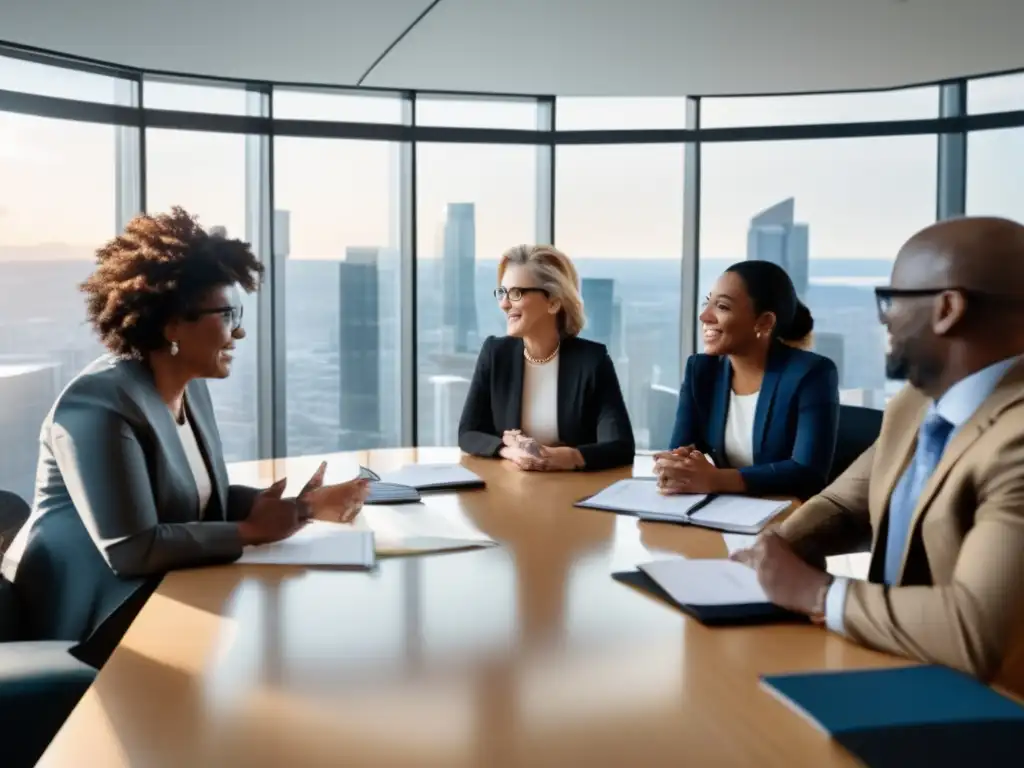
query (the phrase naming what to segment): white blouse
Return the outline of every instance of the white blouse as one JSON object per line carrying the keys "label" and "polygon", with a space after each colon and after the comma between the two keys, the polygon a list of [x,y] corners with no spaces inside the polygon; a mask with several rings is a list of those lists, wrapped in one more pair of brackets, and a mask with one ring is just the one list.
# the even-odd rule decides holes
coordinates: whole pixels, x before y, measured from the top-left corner
{"label": "white blouse", "polygon": [[178,435],[181,441],[197,488],[200,514],[200,519],[204,518],[206,508],[212,494],[212,486],[211,479],[199,446],[193,426],[185,410],[184,415],[184,423],[176,424]]}
{"label": "white blouse", "polygon": [[559,356],[543,364],[535,364],[525,358],[521,420],[521,430],[524,435],[536,440],[543,445],[552,446],[559,444],[558,421],[558,380]]}
{"label": "white blouse", "polygon": [[741,395],[731,392],[726,424],[724,445],[725,455],[731,467],[737,469],[748,467],[753,464],[753,437],[754,421],[759,392],[747,395]]}

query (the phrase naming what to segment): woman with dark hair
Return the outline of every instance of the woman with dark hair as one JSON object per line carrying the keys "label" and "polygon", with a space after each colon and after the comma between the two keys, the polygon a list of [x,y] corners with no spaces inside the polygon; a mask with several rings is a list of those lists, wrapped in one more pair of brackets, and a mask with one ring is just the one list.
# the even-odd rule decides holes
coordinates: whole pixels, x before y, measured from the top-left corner
{"label": "woman with dark hair", "polygon": [[687,361],[669,453],[658,454],[654,470],[664,493],[747,493],[760,496],[788,496],[807,499],[825,486],[836,446],[839,404],[837,367],[830,359],[798,347],[808,347],[814,323],[809,310],[797,297],[792,281],[782,268],[770,262],[753,260],[733,264],[717,280],[699,316],[706,353],[692,355]]}
{"label": "woman with dark hair", "polygon": [[368,491],[364,480],[325,486],[323,464],[296,498],[283,498],[284,478],[264,491],[229,484],[212,402],[204,378],[222,379],[230,375],[234,346],[245,337],[237,287],[249,292],[256,290],[264,269],[245,242],[206,232],[180,207],[167,215],[139,215],[127,225],[125,232],[98,250],[95,271],[83,284],[89,320],[111,354],[98,359],[77,376],[60,395],[43,424],[33,511],[3,559],[3,574],[22,596],[31,637],[81,641],[116,612],[129,621],[133,610],[121,607],[152,578],[173,569],[228,563],[241,555],[243,546],[282,540],[297,531],[311,516],[349,522],[357,514]]}

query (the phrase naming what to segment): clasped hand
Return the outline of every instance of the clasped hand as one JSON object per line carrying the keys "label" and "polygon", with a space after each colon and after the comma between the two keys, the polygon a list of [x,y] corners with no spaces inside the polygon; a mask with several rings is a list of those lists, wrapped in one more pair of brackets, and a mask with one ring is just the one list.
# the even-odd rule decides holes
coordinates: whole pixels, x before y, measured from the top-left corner
{"label": "clasped hand", "polygon": [[520,469],[526,471],[566,471],[575,469],[582,465],[582,460],[577,449],[568,447],[549,447],[541,445],[537,440],[522,434],[521,430],[506,430],[503,435],[500,455],[511,462]]}
{"label": "clasped hand", "polygon": [[715,481],[718,470],[704,454],[693,446],[686,446],[655,455],[654,472],[659,490],[664,494],[679,494],[684,493],[701,494],[715,492]]}
{"label": "clasped hand", "polygon": [[349,523],[357,516],[369,492],[369,483],[364,478],[325,486],[323,481],[328,463],[323,462],[296,498],[284,499],[282,495],[287,484],[287,478],[280,479],[267,489],[259,493],[246,519],[239,524],[239,532],[244,545],[269,543],[287,538],[296,532],[311,519],[315,518],[334,522]]}

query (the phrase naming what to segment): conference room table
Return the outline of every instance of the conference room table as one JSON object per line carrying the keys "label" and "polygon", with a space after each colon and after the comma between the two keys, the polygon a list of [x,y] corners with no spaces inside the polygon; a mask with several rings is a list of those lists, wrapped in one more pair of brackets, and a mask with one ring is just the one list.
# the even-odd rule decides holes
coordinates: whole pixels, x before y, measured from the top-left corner
{"label": "conference room table", "polygon": [[[237,565],[173,572],[166,576],[38,764],[46,768],[369,767],[548,766],[855,766],[859,763],[823,733],[760,687],[761,674],[902,665],[905,661],[863,649],[819,627],[804,625],[710,628],[609,576],[613,572],[664,556],[726,557],[726,545],[716,532],[578,508],[572,503],[631,473],[631,468],[599,473],[525,473],[508,463],[463,456],[455,449],[394,449],[331,455],[327,481],[354,477],[360,464],[381,472],[409,463],[460,461],[487,481],[485,490],[424,494],[424,503],[447,514],[465,517],[500,546],[426,556],[383,558],[371,572]],[[291,492],[301,487],[323,456],[236,464],[231,481],[261,486],[287,475]]]}

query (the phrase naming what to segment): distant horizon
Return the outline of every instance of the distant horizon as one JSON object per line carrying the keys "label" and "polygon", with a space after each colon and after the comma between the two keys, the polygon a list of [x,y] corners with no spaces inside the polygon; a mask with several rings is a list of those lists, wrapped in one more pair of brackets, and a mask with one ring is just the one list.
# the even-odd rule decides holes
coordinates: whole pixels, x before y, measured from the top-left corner
{"label": "distant horizon", "polygon": [[[90,246],[56,241],[52,242],[24,245],[0,245],[0,262],[57,262],[88,261],[94,258],[98,246]],[[682,255],[664,256],[622,256],[610,255],[588,256],[577,256],[570,254],[573,261],[655,261],[680,262]],[[845,261],[863,264],[877,263],[891,265],[892,258],[812,255],[808,261],[812,269],[816,261],[840,262]],[[21,258],[11,255],[11,250],[40,251],[50,249],[66,251],[83,251],[82,255],[69,258],[62,258],[58,256],[34,256],[30,258]],[[345,261],[344,253],[340,256],[287,255],[287,261]],[[731,256],[700,256],[701,261],[745,261],[745,255],[737,255]],[[417,260],[440,261],[443,256],[417,254]],[[482,257],[478,255],[475,259],[477,263],[497,262],[500,256]],[[391,246],[368,244],[346,246],[346,248],[391,248]]]}

